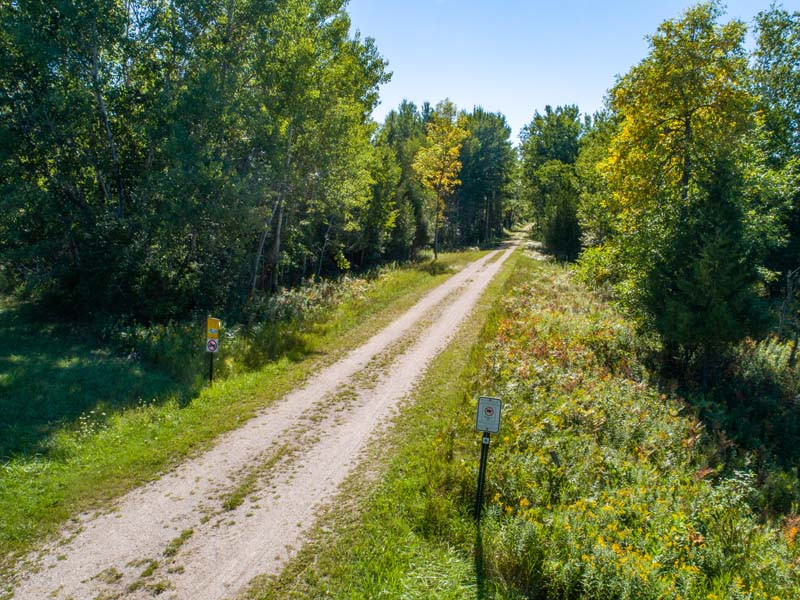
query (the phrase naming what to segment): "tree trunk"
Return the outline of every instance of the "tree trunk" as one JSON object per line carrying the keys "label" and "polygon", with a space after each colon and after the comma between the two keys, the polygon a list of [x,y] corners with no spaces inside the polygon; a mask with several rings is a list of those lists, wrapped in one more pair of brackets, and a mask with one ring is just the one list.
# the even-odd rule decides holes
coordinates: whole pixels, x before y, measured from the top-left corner
{"label": "tree trunk", "polygon": [[[281,235],[281,230],[283,218],[284,202],[287,186],[288,173],[291,163],[292,139],[293,127],[290,123],[288,130],[287,151],[283,180],[280,185],[277,201],[267,225],[271,224],[277,213],[277,218],[272,248],[269,257],[269,264],[271,265],[272,277],[271,289],[277,290],[277,267],[280,255]],[[260,235],[253,270],[253,278],[251,284],[251,298],[253,298],[257,289],[260,270],[260,265],[267,237],[267,230],[266,226]]]}
{"label": "tree trunk", "polygon": [[283,192],[279,199],[277,216],[275,233],[269,259],[269,263],[271,266],[271,275],[270,290],[274,292],[277,291],[279,282],[279,265],[281,241],[282,227],[284,212]]}
{"label": "tree trunk", "polygon": [[317,274],[318,279],[321,275],[321,271],[323,263],[324,256],[327,246],[332,225],[332,220],[329,220],[328,226],[325,234],[322,246],[318,263]]}
{"label": "tree trunk", "polygon": [[270,256],[270,263],[272,267],[272,279],[270,287],[271,291],[275,292],[278,288],[279,278],[279,258],[280,260],[282,226],[284,214],[285,197],[287,192],[288,185],[289,171],[291,165],[292,153],[293,125],[291,122],[288,127],[286,157],[282,183],[279,195],[278,208],[278,214],[276,224],[276,229],[272,249]]}
{"label": "tree trunk", "polygon": [[486,196],[484,196],[484,223],[483,240],[482,240],[484,244],[488,242],[489,236],[489,204],[488,200]]}
{"label": "tree trunk", "polygon": [[438,260],[438,254],[439,232],[439,217],[437,213],[434,225],[434,241],[433,245],[434,255],[434,261]]}
{"label": "tree trunk", "polygon": [[440,225],[441,219],[444,209],[444,199],[440,196],[442,195],[441,188],[437,185],[435,190],[436,196],[434,220],[434,241],[433,245],[434,255],[434,260],[438,260],[438,255],[440,232]]}
{"label": "tree trunk", "polygon": [[267,236],[267,230],[265,227],[260,234],[255,258],[253,268],[253,275],[251,283],[250,300],[254,299],[257,287],[259,276],[260,264]]}
{"label": "tree trunk", "polygon": [[780,336],[786,322],[787,314],[792,302],[794,293],[794,280],[800,273],[800,268],[793,270],[789,270],[786,277],[786,294],[780,310],[778,330],[776,335]]}
{"label": "tree trunk", "polygon": [[263,255],[263,251],[266,243],[268,228],[272,223],[278,210],[278,206],[280,201],[280,196],[278,201],[275,205],[265,227],[260,234],[253,269],[253,275],[251,283],[251,289],[250,296],[251,300],[254,298],[257,287],[259,276],[261,259]]}
{"label": "tree trunk", "polygon": [[123,218],[125,211],[125,204],[123,190],[123,185],[115,141],[111,128],[107,110],[101,92],[99,77],[99,61],[96,29],[93,36],[92,55],[92,79],[95,96],[101,115],[103,121],[111,156],[117,190],[118,199],[117,214],[118,218]]}

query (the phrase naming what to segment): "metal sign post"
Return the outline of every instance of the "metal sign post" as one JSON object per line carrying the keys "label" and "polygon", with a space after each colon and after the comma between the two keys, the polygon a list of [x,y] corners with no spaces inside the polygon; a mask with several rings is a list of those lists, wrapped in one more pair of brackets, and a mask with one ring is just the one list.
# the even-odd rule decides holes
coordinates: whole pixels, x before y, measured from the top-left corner
{"label": "metal sign post", "polygon": [[210,383],[213,383],[213,362],[214,354],[219,350],[219,332],[221,327],[221,323],[220,319],[209,316],[207,317],[206,332],[206,351],[210,354],[209,367],[209,379]]}
{"label": "metal sign post", "polygon": [[486,469],[490,439],[490,434],[484,431],[482,440],[478,480],[475,504],[475,511],[476,521],[480,522],[483,501]]}
{"label": "metal sign post", "polygon": [[486,470],[487,465],[490,440],[490,434],[499,432],[502,407],[502,403],[500,399],[488,397],[479,397],[476,419],[476,431],[483,432],[479,470],[475,506],[475,516],[478,523],[480,522],[484,493]]}

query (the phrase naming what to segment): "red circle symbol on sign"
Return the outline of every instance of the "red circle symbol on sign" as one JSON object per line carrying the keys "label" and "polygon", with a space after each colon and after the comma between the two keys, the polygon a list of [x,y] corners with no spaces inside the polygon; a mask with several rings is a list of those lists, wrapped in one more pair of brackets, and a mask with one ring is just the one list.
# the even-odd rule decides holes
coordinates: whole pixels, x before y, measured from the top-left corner
{"label": "red circle symbol on sign", "polygon": [[216,352],[218,347],[218,343],[217,340],[212,339],[208,339],[210,340],[207,340],[207,351],[212,352]]}
{"label": "red circle symbol on sign", "polygon": [[494,413],[494,408],[490,406],[486,406],[484,410],[484,413],[486,417],[492,417]]}

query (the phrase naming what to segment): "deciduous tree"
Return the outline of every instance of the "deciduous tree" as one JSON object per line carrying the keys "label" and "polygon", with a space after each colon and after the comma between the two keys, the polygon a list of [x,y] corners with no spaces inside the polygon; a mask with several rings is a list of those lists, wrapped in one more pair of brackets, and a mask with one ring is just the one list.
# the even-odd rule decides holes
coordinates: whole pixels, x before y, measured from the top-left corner
{"label": "deciduous tree", "polygon": [[468,131],[463,128],[456,122],[457,116],[455,105],[447,99],[437,105],[436,109],[426,127],[426,145],[419,149],[415,157],[413,166],[420,178],[422,185],[433,194],[434,236],[433,246],[435,258],[438,258],[440,231],[444,220],[447,202],[451,199],[454,191],[461,182],[459,178],[461,168],[460,153],[462,144],[469,135]]}
{"label": "deciduous tree", "polygon": [[686,11],[682,18],[664,22],[652,38],[650,54],[619,81],[612,91],[611,104],[620,122],[602,166],[612,199],[607,205],[615,211],[615,232],[602,247],[614,256],[620,296],[660,334],[667,354],[699,365],[705,380],[713,361],[729,345],[757,328],[759,268],[766,248],[780,239],[780,229],[775,220],[777,196],[759,146],[753,96],[748,92],[747,58],[743,45],[745,26],[737,21],[718,24],[722,11],[717,3],[703,3]]}
{"label": "deciduous tree", "polygon": [[576,105],[556,107],[546,106],[544,114],[536,112],[531,123],[524,128],[521,135],[522,189],[530,207],[534,222],[533,233],[541,238],[551,250],[567,258],[575,259],[580,248],[581,231],[577,219],[577,211],[579,195],[574,164],[578,155],[581,127],[579,110]]}

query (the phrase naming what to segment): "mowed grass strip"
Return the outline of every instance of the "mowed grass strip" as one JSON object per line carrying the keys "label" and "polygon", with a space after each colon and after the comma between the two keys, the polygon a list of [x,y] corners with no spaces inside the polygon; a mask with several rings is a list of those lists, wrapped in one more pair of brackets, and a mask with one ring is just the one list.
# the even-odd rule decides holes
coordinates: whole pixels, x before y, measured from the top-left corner
{"label": "mowed grass strip", "polygon": [[237,426],[299,384],[320,367],[343,355],[411,307],[422,295],[486,253],[484,251],[442,254],[435,267],[425,263],[387,271],[369,284],[364,294],[342,303],[303,334],[303,359],[290,352],[252,372],[232,377],[199,391],[139,362],[120,357],[55,328],[45,328],[27,321],[13,305],[4,304],[0,313],[0,338],[15,340],[0,353],[0,428],[4,453],[0,458],[0,565],[6,571],[33,544],[58,530],[62,523],[79,512],[106,505],[108,501],[207,447],[216,436]]}
{"label": "mowed grass strip", "polygon": [[[513,288],[533,276],[537,262],[518,251],[511,256],[481,298],[470,320],[463,325],[448,348],[436,358],[390,430],[372,444],[367,460],[348,478],[340,495],[305,545],[280,576],[255,581],[246,597],[261,600],[324,598],[412,598],[444,600],[479,597],[484,585],[476,571],[472,552],[476,531],[469,511],[474,491],[470,484],[453,495],[455,448],[467,444],[474,452],[457,460],[478,463],[480,435],[459,427],[462,418],[473,418],[476,394],[493,392],[476,388],[487,342],[493,336],[502,307],[502,298]],[[370,487],[364,484],[376,476],[378,481]]]}

